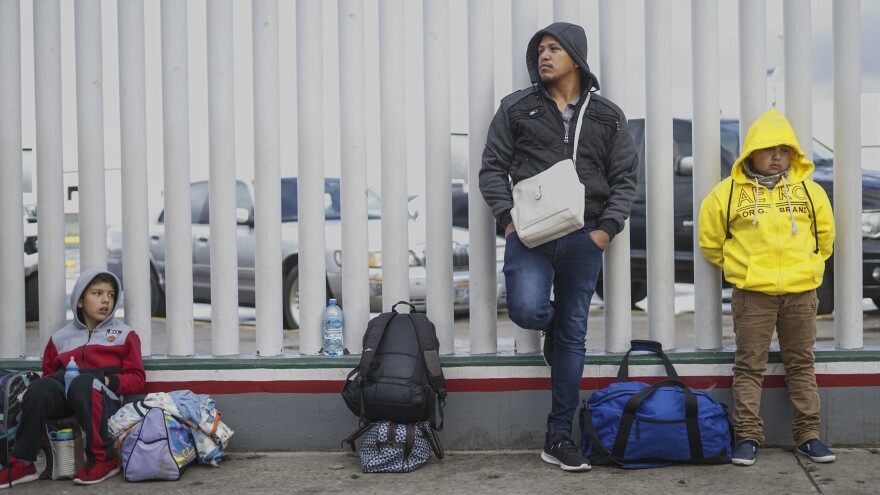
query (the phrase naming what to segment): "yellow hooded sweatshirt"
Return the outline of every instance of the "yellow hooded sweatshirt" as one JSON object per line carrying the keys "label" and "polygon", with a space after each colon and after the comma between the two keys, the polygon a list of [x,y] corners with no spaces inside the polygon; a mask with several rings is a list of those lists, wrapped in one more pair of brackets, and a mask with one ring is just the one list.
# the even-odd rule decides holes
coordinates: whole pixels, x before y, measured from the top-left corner
{"label": "yellow hooded sweatshirt", "polygon": [[[698,224],[700,249],[706,258],[723,269],[726,280],[738,288],[774,295],[804,292],[818,287],[822,282],[826,259],[831,256],[835,234],[834,220],[830,202],[823,188],[808,178],[815,165],[805,158],[790,124],[782,114],[775,110],[769,110],[756,120],[749,130],[740,156],[732,167],[731,176],[721,181],[702,202]],[[744,164],[754,150],[784,145],[791,148],[790,168],[771,191],[746,174]]]}

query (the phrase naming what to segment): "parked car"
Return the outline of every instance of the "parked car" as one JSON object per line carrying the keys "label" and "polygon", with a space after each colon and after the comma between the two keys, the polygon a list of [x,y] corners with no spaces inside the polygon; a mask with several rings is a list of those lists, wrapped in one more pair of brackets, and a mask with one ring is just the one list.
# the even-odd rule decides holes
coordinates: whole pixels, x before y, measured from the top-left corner
{"label": "parked car", "polygon": [[[281,192],[284,322],[285,328],[298,328],[300,320],[299,309],[297,178],[282,178]],[[207,180],[191,184],[193,271],[193,294],[195,303],[211,303],[210,266],[209,185]],[[255,245],[253,187],[239,180],[236,185],[236,200],[239,300],[241,306],[255,307]],[[342,293],[340,179],[328,177],[325,181],[325,225],[327,298],[335,298],[343,308],[345,299]],[[370,308],[371,312],[380,312],[382,307],[382,255],[378,246],[381,240],[380,199],[376,193],[368,191],[367,199],[368,205]],[[426,275],[424,229],[417,228],[418,211],[411,209],[409,265],[409,280],[410,300],[418,311],[426,311]],[[165,237],[163,212],[151,226],[150,256],[151,278],[151,315],[165,316]],[[455,312],[466,312],[469,306],[468,249],[468,232],[461,228],[453,228],[453,274],[454,308]],[[124,280],[122,266],[122,236],[120,227],[110,227],[108,231],[108,269]]]}
{"label": "parked car", "polygon": [[39,319],[38,246],[38,239],[37,216],[36,203],[23,205],[23,221],[24,243],[23,249],[24,255],[25,301],[25,315],[27,321],[35,321]]}
{"label": "parked car", "polygon": [[[670,162],[670,171],[674,178],[674,237],[675,281],[679,283],[694,283],[694,269],[693,167],[692,121],[684,119],[673,119],[673,156]],[[645,135],[644,119],[635,118],[628,121],[640,161],[640,173],[630,217],[631,267],[631,294],[633,304],[647,297],[647,289]],[[863,294],[880,307],[880,172],[862,169],[862,214]],[[733,164],[740,154],[739,121],[734,119],[722,119],[720,125],[720,144],[721,178],[729,176]],[[814,180],[823,187],[833,203],[833,152],[821,143],[813,140]],[[827,261],[823,283],[817,290],[819,301],[818,314],[830,314],[834,309],[833,256]],[[453,204],[454,208],[453,224],[464,228],[468,226],[467,191],[454,192]],[[601,277],[597,285],[597,293],[602,297],[603,285]]]}

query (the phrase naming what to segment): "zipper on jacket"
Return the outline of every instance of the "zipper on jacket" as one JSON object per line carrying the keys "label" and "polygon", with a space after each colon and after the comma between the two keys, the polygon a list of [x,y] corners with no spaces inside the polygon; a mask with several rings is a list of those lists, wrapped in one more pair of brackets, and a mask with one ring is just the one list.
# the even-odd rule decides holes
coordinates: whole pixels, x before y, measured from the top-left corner
{"label": "zipper on jacket", "polygon": [[93,332],[92,330],[88,330],[88,335],[87,342],[82,346],[81,357],[81,362],[80,366],[81,368],[85,368],[85,353],[86,347],[89,342]]}

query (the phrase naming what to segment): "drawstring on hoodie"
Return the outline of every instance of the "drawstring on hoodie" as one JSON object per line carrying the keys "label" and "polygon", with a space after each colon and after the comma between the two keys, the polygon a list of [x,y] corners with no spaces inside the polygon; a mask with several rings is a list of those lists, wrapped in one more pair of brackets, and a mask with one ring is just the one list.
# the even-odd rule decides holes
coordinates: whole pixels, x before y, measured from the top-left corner
{"label": "drawstring on hoodie", "polygon": [[790,213],[792,226],[792,235],[796,235],[798,231],[790,198],[788,186],[788,183],[791,183],[790,179],[787,176],[787,174],[782,174],[782,181],[785,193],[786,199],[788,203],[788,208]]}
{"label": "drawstring on hoodie", "polygon": [[759,188],[759,184],[757,178],[754,178],[755,188],[755,194],[754,209],[753,220],[752,224],[755,225],[758,223],[758,208]]}

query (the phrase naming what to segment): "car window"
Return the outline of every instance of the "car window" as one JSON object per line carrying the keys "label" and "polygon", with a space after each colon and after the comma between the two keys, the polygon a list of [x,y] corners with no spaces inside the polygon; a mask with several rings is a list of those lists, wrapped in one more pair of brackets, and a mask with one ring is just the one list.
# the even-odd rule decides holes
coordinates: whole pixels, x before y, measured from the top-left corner
{"label": "car window", "polygon": [[[281,198],[282,204],[282,222],[293,222],[298,221],[298,207],[297,178],[284,178],[282,182]],[[340,180],[335,178],[327,178],[325,182],[325,193],[324,198],[325,220],[339,220],[341,216],[341,187]],[[368,218],[373,219],[381,218],[381,200],[378,194],[368,188],[367,193],[367,206]]]}

